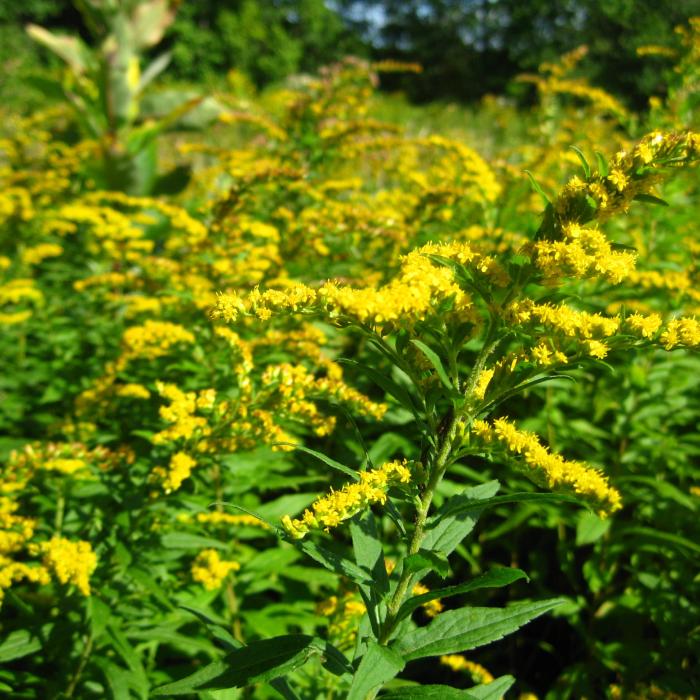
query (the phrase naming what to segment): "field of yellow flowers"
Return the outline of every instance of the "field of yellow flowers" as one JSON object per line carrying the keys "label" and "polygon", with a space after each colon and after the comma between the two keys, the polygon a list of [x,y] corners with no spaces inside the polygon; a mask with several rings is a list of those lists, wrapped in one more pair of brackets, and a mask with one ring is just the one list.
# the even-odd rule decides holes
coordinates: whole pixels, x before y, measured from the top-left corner
{"label": "field of yellow flowers", "polygon": [[[700,312],[697,162],[700,138],[691,131],[698,99],[698,23],[684,29],[686,44],[667,98],[640,116],[575,75],[580,50],[523,78],[536,96],[529,112],[492,97],[449,128],[429,129],[416,110],[375,95],[377,73],[416,67],[349,60],[255,98],[218,94],[216,117],[202,130],[140,121],[125,112],[120,133],[104,126],[78,103],[56,102],[33,115],[3,114],[0,129],[0,614],[0,693],[11,698],[142,698],[181,695],[213,700],[241,698],[467,698],[690,698],[700,684],[699,518]],[[88,73],[77,71],[76,101],[93,93]]]}

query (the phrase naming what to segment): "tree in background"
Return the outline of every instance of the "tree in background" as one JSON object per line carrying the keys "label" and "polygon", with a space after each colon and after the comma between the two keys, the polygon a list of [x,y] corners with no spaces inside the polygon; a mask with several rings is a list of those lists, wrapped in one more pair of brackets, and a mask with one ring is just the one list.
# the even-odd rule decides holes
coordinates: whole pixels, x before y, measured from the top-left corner
{"label": "tree in background", "polygon": [[412,97],[423,100],[445,97],[470,100],[489,92],[502,92],[510,79],[518,72],[532,69],[582,44],[587,44],[590,49],[585,66],[592,81],[627,99],[636,108],[644,107],[648,97],[663,91],[663,75],[667,67],[661,58],[654,62],[640,59],[636,51],[641,45],[656,44],[673,47],[679,43],[674,28],[700,12],[700,0],[563,0],[559,3],[548,0],[336,0],[335,6],[358,32],[372,43],[374,52],[383,57],[396,57],[421,63],[424,67],[423,79],[394,77],[393,86],[408,90]]}

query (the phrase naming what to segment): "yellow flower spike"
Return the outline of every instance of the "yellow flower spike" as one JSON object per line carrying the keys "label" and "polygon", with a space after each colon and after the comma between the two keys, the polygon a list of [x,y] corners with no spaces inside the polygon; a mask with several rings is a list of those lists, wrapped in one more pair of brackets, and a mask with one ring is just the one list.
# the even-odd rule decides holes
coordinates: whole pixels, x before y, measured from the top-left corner
{"label": "yellow flower spike", "polygon": [[469,660],[460,655],[449,654],[440,657],[440,663],[448,667],[455,672],[467,672],[474,682],[481,684],[488,684],[494,680],[493,675],[485,668],[479,664]]}
{"label": "yellow flower spike", "polygon": [[480,420],[474,421],[472,429],[475,436],[488,444],[498,444],[507,451],[521,458],[535,480],[543,480],[549,488],[570,490],[593,504],[602,518],[622,508],[620,493],[609,485],[607,477],[597,470],[581,462],[567,461],[559,455],[552,453],[541,444],[537,436],[530,432],[518,430],[513,423],[501,418],[490,423]]}
{"label": "yellow flower spike", "polygon": [[216,549],[207,549],[200,552],[192,563],[191,570],[192,579],[201,584],[208,590],[214,590],[220,587],[230,573],[240,570],[240,564],[232,560],[222,560]]}
{"label": "yellow flower spike", "polygon": [[387,462],[377,469],[359,473],[360,480],[343,486],[340,490],[331,492],[313,503],[310,509],[306,509],[299,520],[286,515],[281,518],[283,528],[292,539],[301,539],[312,529],[327,529],[338,525],[374,503],[385,504],[388,490],[391,486],[410,483],[411,473],[408,460]]}

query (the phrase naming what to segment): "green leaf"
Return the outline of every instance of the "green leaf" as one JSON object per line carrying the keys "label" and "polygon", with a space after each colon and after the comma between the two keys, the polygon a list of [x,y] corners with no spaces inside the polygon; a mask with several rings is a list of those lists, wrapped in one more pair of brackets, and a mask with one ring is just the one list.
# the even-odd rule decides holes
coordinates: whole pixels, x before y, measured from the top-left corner
{"label": "green leaf", "polygon": [[161,538],[161,543],[164,548],[169,549],[197,549],[199,550],[207,548],[226,549],[227,545],[219,541],[212,538],[181,532],[171,532],[164,534]]}
{"label": "green leaf", "polygon": [[551,203],[551,198],[547,195],[539,184],[535,179],[532,173],[528,170],[522,171],[528,176],[531,185],[534,191],[538,193],[542,199],[545,206]]}
{"label": "green leaf", "polygon": [[411,339],[411,343],[420,349],[430,362],[436,371],[442,383],[450,392],[454,392],[454,387],[445,369],[439,356],[426,344],[416,339]]}
{"label": "green leaf", "polygon": [[642,202],[666,207],[670,206],[666,201],[658,197],[648,194],[639,193],[634,196],[633,199],[634,200]]}
{"label": "green leaf", "polygon": [[298,444],[282,443],[275,443],[284,446],[290,445],[296,450],[312,455],[327,465],[351,477],[355,481],[359,481],[359,475],[357,471],[334,460],[324,454]]}
{"label": "green leaf", "polygon": [[246,686],[261,682],[267,682],[291,672],[305,664],[311,656],[323,653],[325,646],[322,640],[306,635],[285,635],[254,642],[227,655],[223,660],[214,662],[185,678],[160,687],[151,692],[153,696],[189,694],[204,690],[226,689]]}
{"label": "green leaf", "polygon": [[347,577],[354,581],[360,585],[368,586],[372,583],[366,572],[353,562],[330,550],[309,540],[297,540],[292,542],[306,554],[326,568],[336,573]]}
{"label": "green leaf", "polygon": [[611,519],[603,519],[590,512],[582,512],[579,517],[576,529],[576,545],[581,546],[591,544],[595,542],[599,539],[610,529],[611,523]]}
{"label": "green leaf", "polygon": [[499,483],[495,480],[478,486],[465,489],[462,493],[454,496],[444,503],[442,507],[427,523],[423,543],[423,549],[443,552],[447,557],[457,546],[473,529],[484,507],[479,502],[492,496],[498,491]]}
{"label": "green leaf", "polygon": [[477,696],[472,695],[470,691],[456,689],[449,686],[441,685],[421,685],[394,689],[384,693],[381,696],[381,700],[477,700]]}
{"label": "green leaf", "polygon": [[411,598],[404,602],[397,614],[397,620],[401,620],[408,616],[415,610],[426,603],[439,598],[441,599],[470,592],[482,588],[491,588],[507,586],[518,580],[528,578],[526,574],[520,569],[504,567],[500,567],[491,570],[470,581],[457,585],[431,591]]}
{"label": "green leaf", "polygon": [[355,674],[346,700],[364,700],[371,691],[392,679],[403,670],[405,663],[401,656],[391,649],[380,645],[371,639],[368,644],[367,650],[360,663]]}
{"label": "green leaf", "polygon": [[641,539],[645,539],[671,545],[682,551],[687,550],[700,555],[700,545],[695,542],[684,537],[649,527],[639,526],[632,526],[630,527],[622,527],[616,528],[615,532],[616,536],[633,536]]}
{"label": "green leaf", "polygon": [[582,165],[586,180],[589,180],[591,175],[591,169],[585,156],[581,150],[577,147],[572,145],[570,149],[574,151],[578,157]]}
{"label": "green leaf", "polygon": [[17,630],[10,633],[0,645],[0,663],[4,663],[16,659],[21,658],[39,651],[42,647],[42,643],[39,637],[27,630]]}
{"label": "green leaf", "polygon": [[607,177],[609,173],[609,169],[608,164],[604,156],[600,152],[596,151],[595,154],[597,162],[598,168],[598,172],[601,177]]}
{"label": "green leaf", "polygon": [[214,639],[222,644],[228,650],[232,650],[240,648],[244,645],[234,638],[232,634],[221,624],[202,611],[185,605],[180,605],[179,607],[197,617],[200,621],[206,625],[207,629]]}
{"label": "green leaf", "polygon": [[421,548],[418,552],[408,557],[404,560],[404,570],[411,572],[416,572],[428,569],[435,571],[442,579],[446,578],[450,571],[449,563],[446,555],[439,551],[433,551]]}
{"label": "green leaf", "polygon": [[500,700],[515,682],[515,677],[508,675],[498,677],[488,683],[477,685],[466,691],[479,700]]}
{"label": "green leaf", "polygon": [[92,59],[89,49],[79,38],[65,35],[55,34],[38,25],[28,24],[25,30],[30,37],[50,50],[68,64],[76,75],[80,75],[90,68]]}
{"label": "green leaf", "polygon": [[368,511],[352,519],[350,525],[355,560],[359,567],[364,570],[372,583],[368,585],[361,584],[359,588],[368,613],[373,632],[378,636],[380,621],[378,611],[381,600],[389,590],[389,581],[384,561],[384,552],[377,533],[376,522],[372,511]]}
{"label": "green leaf", "polygon": [[341,364],[348,364],[356,367],[366,374],[381,388],[401,405],[412,413],[414,417],[418,418],[417,408],[413,399],[407,390],[390,377],[369,366],[353,360],[343,358],[337,361]]}
{"label": "green leaf", "polygon": [[535,602],[521,602],[506,608],[464,608],[445,612],[435,617],[428,626],[412,631],[399,640],[393,648],[397,651],[408,661],[429,656],[458,653],[485,645],[512,633],[531,620],[549,611],[563,602],[560,598]]}

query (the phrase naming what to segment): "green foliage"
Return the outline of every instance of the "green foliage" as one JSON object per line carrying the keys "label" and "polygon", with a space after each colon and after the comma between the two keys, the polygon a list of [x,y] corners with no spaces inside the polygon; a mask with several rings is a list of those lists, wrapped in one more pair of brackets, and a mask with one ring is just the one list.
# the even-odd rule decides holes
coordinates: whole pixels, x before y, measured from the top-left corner
{"label": "green foliage", "polygon": [[[85,112],[61,108],[3,121],[0,143],[0,356],[10,369],[0,379],[0,603],[0,689],[17,697],[141,698],[182,695],[215,698],[500,698],[511,688],[560,698],[644,695],[654,683],[666,692],[691,693],[695,678],[698,530],[697,352],[696,179],[684,172],[698,155],[697,135],[664,129],[693,110],[687,57],[671,95],[643,125],[606,94],[568,75],[572,56],[534,78],[540,103],[530,112],[506,102],[484,102],[473,121],[446,111],[443,134],[424,135],[435,114],[372,96],[377,75],[356,59],[325,69],[319,76],[261,95],[219,94],[223,118],[202,131],[149,130],[136,94],[124,82],[120,137],[194,172],[185,189],[130,197],[94,175],[101,154],[83,133]],[[104,55],[75,40],[33,30],[82,76]],[[88,20],[109,43],[113,26],[98,12]],[[376,118],[384,109],[409,126],[405,130]],[[162,16],[147,35],[153,43],[164,29]]]}

